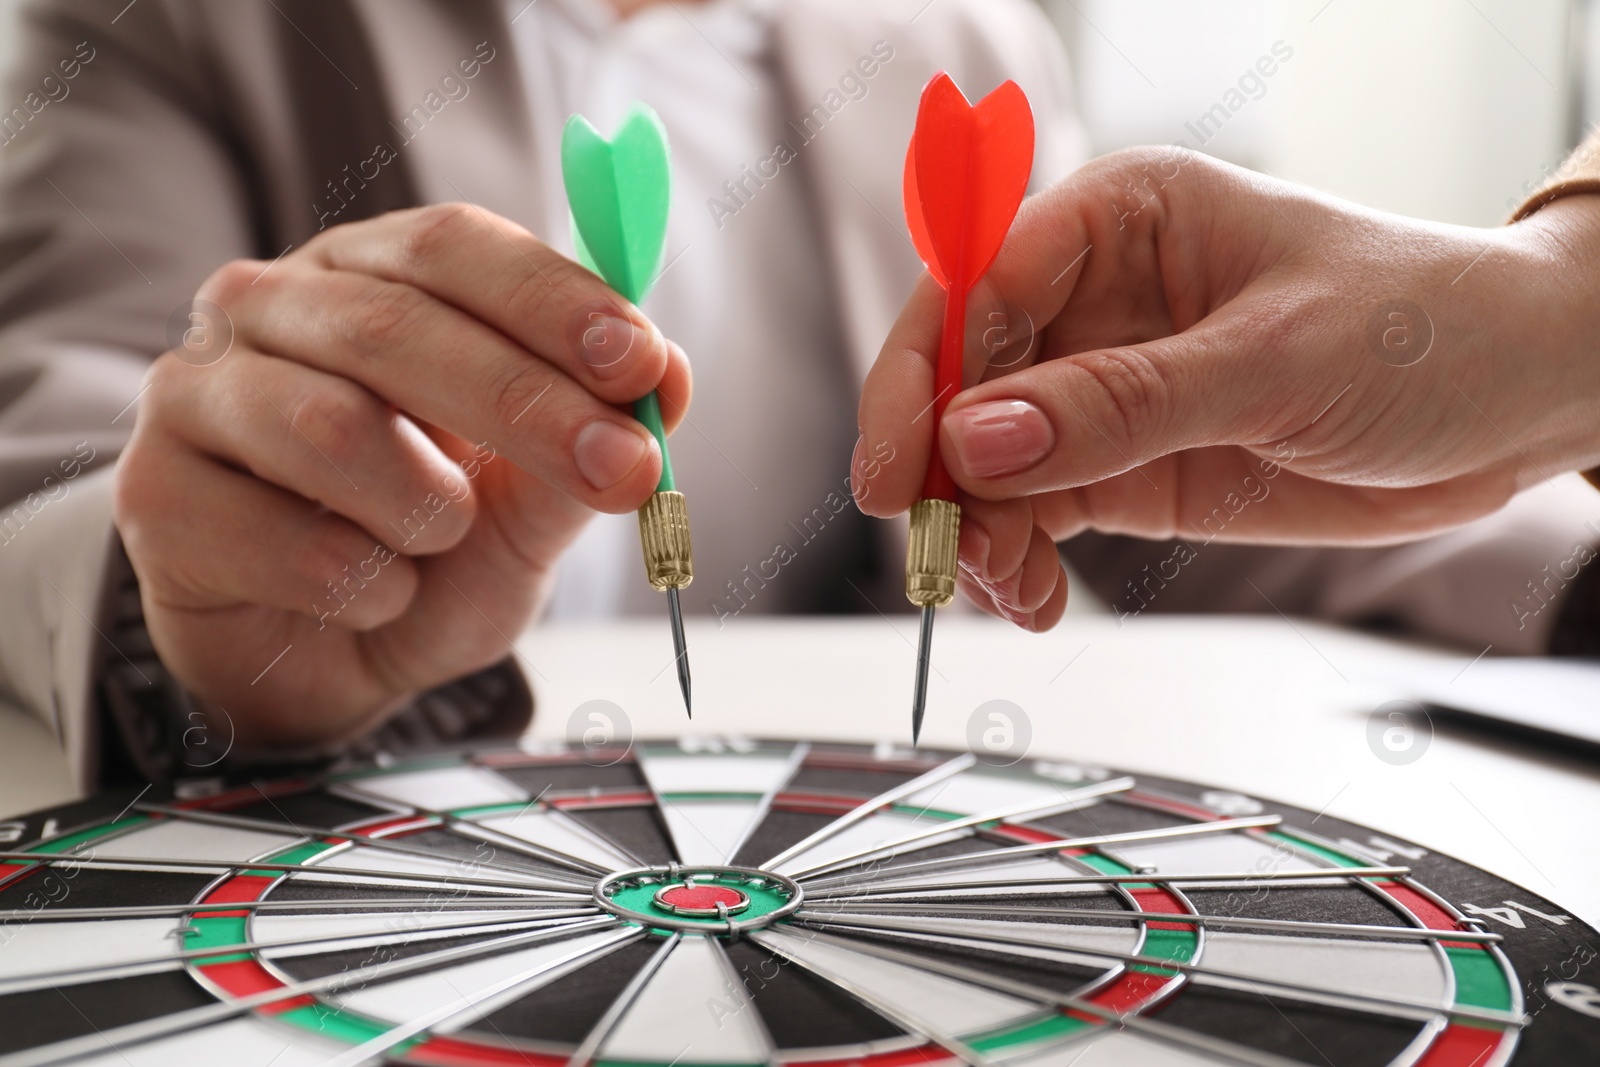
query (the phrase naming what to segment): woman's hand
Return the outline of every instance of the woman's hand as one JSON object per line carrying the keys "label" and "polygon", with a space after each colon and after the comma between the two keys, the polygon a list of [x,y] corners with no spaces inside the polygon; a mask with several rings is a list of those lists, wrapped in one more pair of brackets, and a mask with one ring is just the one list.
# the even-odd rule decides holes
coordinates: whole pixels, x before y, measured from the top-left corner
{"label": "woman's hand", "polygon": [[[1518,490],[1559,473],[1600,463],[1600,198],[1585,196],[1559,201],[1513,227],[1472,230],[1380,214],[1178,149],[1139,149],[1107,156],[1025,203],[1006,245],[970,303],[966,389],[951,400],[937,433],[939,452],[962,491],[961,586],[982,607],[1033,630],[1054,626],[1065,605],[1065,582],[1052,544],[1087,528],[1147,537],[1305,544],[1368,544],[1419,537],[1493,512]],[[896,515],[916,499],[935,436],[928,417],[943,295],[926,276],[903,311],[868,378],[858,415],[865,441],[887,441],[907,461],[885,466],[859,501],[871,515]]]}

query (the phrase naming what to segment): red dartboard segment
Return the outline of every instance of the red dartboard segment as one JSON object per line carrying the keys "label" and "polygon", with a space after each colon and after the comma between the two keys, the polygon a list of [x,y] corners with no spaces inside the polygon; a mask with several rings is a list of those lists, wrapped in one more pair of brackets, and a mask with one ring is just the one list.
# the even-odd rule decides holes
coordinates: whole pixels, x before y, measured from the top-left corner
{"label": "red dartboard segment", "polygon": [[406,1051],[401,1057],[405,1062],[430,1065],[430,1067],[566,1067],[569,1058],[541,1053],[535,1050],[500,1048],[483,1043],[463,1041],[443,1036],[432,1036]]}
{"label": "red dartboard segment", "polygon": [[1501,1031],[1485,1029],[1454,1022],[1445,1028],[1416,1062],[1415,1067],[1486,1067],[1492,1062],[1491,1058],[1505,1040],[1505,1034]]}
{"label": "red dartboard segment", "polygon": [[[1126,889],[1142,910],[1153,913],[1168,914],[1181,914],[1191,911],[1176,895],[1165,889],[1153,887],[1143,888],[1135,886]],[[1192,924],[1161,921],[1151,921],[1146,924],[1150,929],[1178,930],[1193,933],[1197,928]]]}
{"label": "red dartboard segment", "polygon": [[807,1060],[796,1067],[916,1067],[920,1064],[950,1062],[953,1058],[948,1050],[934,1044],[925,1044],[908,1049],[872,1054],[856,1058]]}
{"label": "red dartboard segment", "polygon": [[606,793],[593,796],[580,796],[555,798],[550,801],[550,806],[559,810],[590,808],[604,808],[636,806],[654,803],[654,798],[649,792],[626,792]]}
{"label": "red dartboard segment", "polygon": [[[202,975],[232,997],[241,999],[272,990],[284,988],[284,983],[254,959],[207,964],[197,968]],[[272,1000],[256,1009],[264,1014],[273,1015],[315,1003],[315,998],[307,995]]]}
{"label": "red dartboard segment", "polygon": [[844,814],[856,807],[860,802],[861,798],[809,793],[783,793],[774,798],[773,809],[800,813],[827,814]]}
{"label": "red dartboard segment", "polygon": [[[1105,988],[1092,994],[1086,999],[1100,1007],[1121,1013],[1135,1012],[1149,1006],[1182,981],[1181,977],[1162,976],[1140,971],[1130,971],[1122,978]],[[1100,1017],[1083,1013],[1072,1012],[1074,1017],[1103,1026],[1107,1020]]]}
{"label": "red dartboard segment", "polygon": [[[1427,897],[1408,886],[1383,879],[1374,884],[1416,917],[1425,927],[1436,930],[1466,930],[1460,923]],[[1479,949],[1477,942],[1441,941],[1441,947]]]}
{"label": "red dartboard segment", "polygon": [[348,837],[332,837],[328,839],[330,843],[341,843],[346,840],[362,836],[375,838],[399,836],[410,833],[416,833],[439,825],[441,820],[432,816],[408,816],[404,817],[386,818],[368,822],[358,823],[345,828],[350,832]]}
{"label": "red dartboard segment", "polygon": [[[276,876],[253,875],[238,875],[220,882],[202,899],[202,903],[226,904],[259,900],[276,879]],[[234,917],[248,914],[242,910],[220,910],[215,912],[196,912],[196,918],[215,917]]]}

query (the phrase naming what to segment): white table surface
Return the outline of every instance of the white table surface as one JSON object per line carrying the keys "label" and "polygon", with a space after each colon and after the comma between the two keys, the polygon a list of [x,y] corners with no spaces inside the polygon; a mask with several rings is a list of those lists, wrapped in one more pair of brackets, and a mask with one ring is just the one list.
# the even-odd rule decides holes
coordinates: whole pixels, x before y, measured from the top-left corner
{"label": "white table surface", "polygon": [[[1553,900],[1572,914],[1600,927],[1600,763],[1439,727],[1421,758],[1403,767],[1381,761],[1367,744],[1368,717],[1392,692],[1374,690],[1360,679],[1392,671],[1436,668],[1470,691],[1469,657],[1450,657],[1303,621],[1224,618],[1141,618],[1119,628],[1112,617],[1071,616],[1051,634],[1035,636],[971,616],[939,619],[924,741],[933,746],[964,748],[968,718],[982,702],[1005,698],[1022,708],[1032,726],[1031,754],[1185,778],[1347,819],[1474,863]],[[684,721],[665,620],[537,628],[519,641],[519,654],[535,683],[539,704],[532,739],[563,739],[574,711],[591,700],[607,700],[624,709],[636,738],[684,733],[906,742],[917,620],[900,616],[842,621],[735,620],[720,630],[712,621],[689,623],[697,716]],[[59,753],[43,727],[10,714],[0,753],[0,813],[15,813],[72,799]]]}
{"label": "white table surface", "polygon": [[[1557,902],[1568,912],[1600,927],[1600,763],[1438,726],[1423,756],[1403,767],[1380,761],[1367,742],[1368,716],[1393,693],[1371,689],[1361,677],[1423,665],[1458,671],[1457,658],[1299,620],[1216,618],[1137,619],[1120,627],[1111,617],[1070,617],[1050,635],[1029,635],[983,618],[939,620],[924,743],[965,749],[967,720],[980,703],[999,698],[1020,705],[1032,724],[1031,754],[1195,780],[1351,820],[1480,866]],[[611,700],[627,714],[635,738],[685,733],[906,742],[917,623],[913,615],[843,621],[734,620],[720,629],[711,621],[689,624],[696,716],[685,722],[665,620],[534,629],[518,645],[540,695],[533,738],[562,739],[573,712],[589,700]],[[1471,667],[1453,684],[1470,689]]]}

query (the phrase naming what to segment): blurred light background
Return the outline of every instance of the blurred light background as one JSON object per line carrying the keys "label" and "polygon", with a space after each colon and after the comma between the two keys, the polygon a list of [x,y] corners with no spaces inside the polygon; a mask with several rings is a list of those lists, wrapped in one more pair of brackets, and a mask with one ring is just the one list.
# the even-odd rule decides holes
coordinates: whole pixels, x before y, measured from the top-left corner
{"label": "blurred light background", "polygon": [[[1062,33],[1075,60],[1079,98],[1096,152],[1139,143],[1186,141],[1191,147],[1382,209],[1450,222],[1493,225],[1600,119],[1600,0],[1039,0]],[[1229,99],[1244,101],[1203,144],[1186,126]],[[16,38],[11,24],[20,0],[0,0],[0,63]],[[1265,56],[1274,58],[1275,73],[1241,89],[1239,82]],[[1272,55],[1275,43],[1290,56],[1281,62]]]}
{"label": "blurred light background", "polygon": [[[1596,118],[1600,39],[1595,0],[1163,0],[1043,0],[1074,56],[1081,105],[1096,152],[1142,142],[1186,142],[1190,147],[1384,210],[1463,224],[1496,225],[1549,168],[1553,170]],[[1276,43],[1291,53],[1271,75],[1228,102],[1244,101],[1203,145],[1189,128],[1224,98]]]}

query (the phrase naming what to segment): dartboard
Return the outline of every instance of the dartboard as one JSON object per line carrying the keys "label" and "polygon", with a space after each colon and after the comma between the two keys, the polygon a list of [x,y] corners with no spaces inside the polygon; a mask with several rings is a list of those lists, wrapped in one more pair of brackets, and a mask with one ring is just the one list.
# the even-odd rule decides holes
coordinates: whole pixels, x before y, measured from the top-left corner
{"label": "dartboard", "polygon": [[1541,898],[1460,862],[1348,823],[1239,794],[1065,761],[989,765],[974,755],[897,747],[698,738],[614,747],[490,751],[334,771],[290,781],[192,783],[164,797],[106,798],[21,819],[0,859],[0,1038],[5,1063],[260,1067],[330,1064],[901,1067],[943,1063],[1029,1067],[1272,1065],[1471,1067],[1590,1064],[1600,1059],[1596,932]]}

